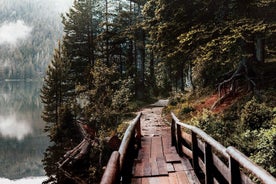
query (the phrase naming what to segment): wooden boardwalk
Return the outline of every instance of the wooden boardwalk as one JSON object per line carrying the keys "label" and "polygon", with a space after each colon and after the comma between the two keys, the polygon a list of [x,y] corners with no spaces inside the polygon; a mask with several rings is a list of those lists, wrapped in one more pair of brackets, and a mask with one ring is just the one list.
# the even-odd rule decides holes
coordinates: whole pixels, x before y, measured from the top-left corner
{"label": "wooden boardwalk", "polygon": [[139,151],[138,156],[135,160],[132,173],[132,184],[185,184],[192,183],[198,184],[199,182],[188,159],[184,157],[185,158],[180,158],[177,153],[175,147],[171,147],[171,140],[170,127],[165,123],[163,121],[161,117],[161,112],[162,108],[158,107],[148,108],[143,110],[143,115],[141,119],[141,127],[142,131],[141,148]]}

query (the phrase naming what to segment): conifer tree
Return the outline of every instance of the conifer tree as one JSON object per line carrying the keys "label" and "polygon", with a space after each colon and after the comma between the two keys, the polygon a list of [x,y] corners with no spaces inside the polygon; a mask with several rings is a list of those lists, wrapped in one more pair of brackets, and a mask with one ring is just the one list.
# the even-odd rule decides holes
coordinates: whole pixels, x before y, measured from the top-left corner
{"label": "conifer tree", "polygon": [[[64,153],[64,146],[70,142],[64,140],[65,138],[70,139],[71,135],[62,136],[67,131],[65,128],[61,128],[62,125],[72,122],[70,119],[70,121],[62,119],[65,115],[63,113],[62,108],[67,105],[71,95],[68,86],[68,78],[69,66],[70,66],[67,62],[67,55],[65,50],[60,41],[58,47],[55,51],[53,59],[48,67],[48,68],[41,91],[41,98],[44,108],[42,114],[42,119],[46,122],[45,131],[53,144],[48,147],[44,154],[43,164],[47,175],[50,178],[44,183],[62,183],[63,178],[58,168],[57,163],[60,158]],[[68,128],[72,130],[72,127]]]}
{"label": "conifer tree", "polygon": [[94,8],[93,6],[95,1],[91,0],[86,0],[82,1],[74,1],[74,4],[72,8],[70,8],[69,12],[62,16],[63,20],[62,22],[64,26],[64,32],[65,34],[63,42],[68,55],[68,58],[71,64],[70,74],[74,80],[75,84],[80,84],[82,85],[88,83],[89,77],[88,79],[89,73],[95,62],[95,33],[93,21],[93,12]]}
{"label": "conifer tree", "polygon": [[42,113],[42,119],[47,123],[45,129],[46,132],[50,132],[52,127],[53,127],[57,124],[59,115],[59,108],[69,99],[68,83],[67,78],[68,80],[69,65],[67,61],[67,55],[65,51],[63,46],[59,43],[58,47],[55,51],[53,59],[48,67],[48,69],[44,78],[44,82],[41,91],[41,100],[44,105],[44,109]]}

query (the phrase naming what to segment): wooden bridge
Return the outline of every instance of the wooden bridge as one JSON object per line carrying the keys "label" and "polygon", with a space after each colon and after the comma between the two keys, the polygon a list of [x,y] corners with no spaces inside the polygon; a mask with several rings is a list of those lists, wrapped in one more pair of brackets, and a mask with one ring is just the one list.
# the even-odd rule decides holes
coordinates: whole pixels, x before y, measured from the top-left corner
{"label": "wooden bridge", "polygon": [[[158,111],[151,109],[147,109],[137,115],[126,131],[119,150],[112,153],[104,174],[100,184],[116,184],[120,183],[147,184],[192,184],[202,183],[209,184],[213,183],[246,184],[257,183],[276,184],[276,179],[263,169],[252,162],[248,158],[233,147],[226,148],[219,143],[200,129],[196,127],[188,125],[179,121],[176,116],[172,113],[172,121],[169,125],[160,120],[157,116],[161,116],[161,107]],[[254,181],[250,178],[254,177]]]}

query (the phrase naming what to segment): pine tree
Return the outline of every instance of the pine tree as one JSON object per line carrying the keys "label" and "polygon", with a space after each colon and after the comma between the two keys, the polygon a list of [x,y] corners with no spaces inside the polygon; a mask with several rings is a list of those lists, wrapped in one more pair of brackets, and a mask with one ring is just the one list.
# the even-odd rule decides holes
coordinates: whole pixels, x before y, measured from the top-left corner
{"label": "pine tree", "polygon": [[67,101],[70,96],[67,77],[68,77],[69,67],[70,66],[67,61],[67,55],[62,46],[60,42],[58,47],[55,51],[53,59],[48,67],[48,69],[44,78],[44,82],[41,91],[41,100],[44,105],[44,109],[42,113],[42,119],[47,123],[45,129],[46,132],[50,132],[52,127],[53,127],[57,124],[59,116],[58,112],[60,107]]}
{"label": "pine tree", "polygon": [[71,64],[70,74],[74,80],[75,84],[80,84],[82,85],[88,83],[89,79],[89,73],[95,62],[95,31],[93,21],[93,12],[94,8],[93,6],[94,0],[86,0],[84,1],[74,1],[74,5],[67,14],[62,16],[63,20],[62,22],[64,26],[64,32],[65,34],[63,42],[68,55],[68,58]]}
{"label": "pine tree", "polygon": [[[67,55],[60,41],[58,47],[55,51],[53,59],[48,67],[48,68],[41,91],[41,98],[44,108],[42,114],[42,119],[46,122],[45,131],[53,144],[48,147],[44,154],[43,164],[47,175],[50,178],[44,183],[61,183],[59,178],[65,178],[60,176],[60,172],[58,168],[57,163],[60,158],[64,153],[64,146],[67,144],[63,137],[71,137],[71,135],[62,136],[61,131],[65,131],[67,130],[59,127],[64,123],[71,123],[62,121],[63,114],[62,109],[66,104],[69,104],[70,95],[68,79],[68,75],[69,67],[67,59]],[[72,127],[69,128],[72,129]]]}

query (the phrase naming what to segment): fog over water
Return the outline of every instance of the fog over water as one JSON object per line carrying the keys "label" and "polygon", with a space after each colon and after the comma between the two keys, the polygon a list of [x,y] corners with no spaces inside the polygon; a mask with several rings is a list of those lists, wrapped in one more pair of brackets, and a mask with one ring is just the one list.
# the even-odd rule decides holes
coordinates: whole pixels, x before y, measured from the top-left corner
{"label": "fog over water", "polygon": [[14,45],[16,44],[18,40],[22,40],[26,39],[30,36],[32,29],[32,27],[25,24],[25,22],[21,20],[17,20],[16,22],[5,22],[1,25],[0,26],[0,45],[3,44],[10,44]]}
{"label": "fog over water", "polygon": [[16,118],[15,114],[8,116],[0,116],[0,133],[3,137],[8,138],[15,138],[19,141],[24,139],[24,137],[32,133],[33,131],[32,127],[29,123],[24,120],[20,120]]}
{"label": "fog over water", "polygon": [[[30,82],[24,81],[24,75],[18,75],[18,78],[4,78],[3,73],[7,76],[16,76],[8,74],[12,73],[14,74],[18,73],[17,69],[21,69],[24,65],[18,65],[30,62],[30,66],[39,68],[38,72],[43,70],[51,60],[53,49],[49,49],[48,45],[58,41],[53,39],[58,36],[48,36],[56,34],[51,30],[61,31],[62,24],[60,14],[67,11],[72,4],[74,0],[0,0],[0,51],[2,51],[0,55],[0,82],[0,184],[40,184],[46,179],[44,169],[42,164],[43,154],[49,144],[49,140],[43,130],[45,126],[45,122],[41,119],[42,106],[40,96],[41,82]],[[40,66],[34,62],[42,63]],[[4,79],[17,79],[8,81]],[[41,38],[38,42],[36,38]]]}

